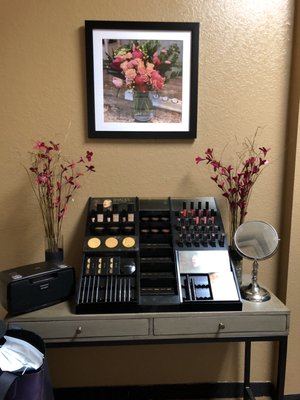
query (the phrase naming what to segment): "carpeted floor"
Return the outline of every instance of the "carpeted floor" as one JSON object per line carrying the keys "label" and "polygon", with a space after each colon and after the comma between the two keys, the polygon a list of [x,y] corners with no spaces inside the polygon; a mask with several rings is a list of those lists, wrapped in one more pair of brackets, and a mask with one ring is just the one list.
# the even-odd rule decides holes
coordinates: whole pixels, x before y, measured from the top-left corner
{"label": "carpeted floor", "polygon": [[[217,383],[201,384],[158,385],[150,386],[124,386],[88,388],[68,388],[54,389],[55,400],[187,400],[220,399],[237,399],[243,397],[243,383],[227,382],[221,383]],[[255,397],[266,398],[271,398],[274,394],[274,386],[269,382],[254,382],[251,387]]]}

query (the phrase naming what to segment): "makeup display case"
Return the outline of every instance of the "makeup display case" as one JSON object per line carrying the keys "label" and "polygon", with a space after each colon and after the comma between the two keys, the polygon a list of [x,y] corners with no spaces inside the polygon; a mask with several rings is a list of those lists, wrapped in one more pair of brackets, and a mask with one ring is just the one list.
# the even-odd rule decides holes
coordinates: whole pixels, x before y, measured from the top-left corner
{"label": "makeup display case", "polygon": [[76,314],[101,313],[172,311],[230,311],[243,309],[235,272],[229,256],[228,247],[220,212],[215,199],[211,197],[205,197],[184,199],[180,198],[140,198],[136,197],[108,198],[90,198],[87,205],[86,229],[84,238],[82,267],[76,300]]}

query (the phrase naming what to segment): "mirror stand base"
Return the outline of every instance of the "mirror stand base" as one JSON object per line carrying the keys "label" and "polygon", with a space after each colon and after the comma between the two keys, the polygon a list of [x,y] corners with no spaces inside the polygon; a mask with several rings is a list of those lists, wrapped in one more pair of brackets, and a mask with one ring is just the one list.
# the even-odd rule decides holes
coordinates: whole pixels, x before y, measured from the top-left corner
{"label": "mirror stand base", "polygon": [[247,286],[243,286],[240,290],[242,298],[249,301],[258,302],[262,302],[270,300],[271,296],[269,292],[265,289],[260,287],[257,283],[252,283]]}

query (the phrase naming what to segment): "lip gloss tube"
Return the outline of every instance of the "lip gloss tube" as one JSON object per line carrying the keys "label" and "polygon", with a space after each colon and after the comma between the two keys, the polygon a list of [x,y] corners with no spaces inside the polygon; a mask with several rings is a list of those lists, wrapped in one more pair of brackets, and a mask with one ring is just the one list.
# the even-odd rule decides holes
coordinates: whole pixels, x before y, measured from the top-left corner
{"label": "lip gloss tube", "polygon": [[183,204],[181,213],[185,218],[187,215],[187,213],[186,202],[183,202]]}
{"label": "lip gloss tube", "polygon": [[194,214],[194,210],[195,212],[194,207],[194,202],[191,202],[190,205],[190,214],[193,218]]}

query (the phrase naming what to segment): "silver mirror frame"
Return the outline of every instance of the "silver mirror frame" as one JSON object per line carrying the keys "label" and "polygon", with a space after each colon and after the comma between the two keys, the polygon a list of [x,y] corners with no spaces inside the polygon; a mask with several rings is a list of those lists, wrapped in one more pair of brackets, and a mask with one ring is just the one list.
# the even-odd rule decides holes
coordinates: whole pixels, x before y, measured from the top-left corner
{"label": "silver mirror frame", "polygon": [[[270,224],[266,222],[262,221],[249,221],[239,226],[236,231],[234,237],[234,241],[235,247],[238,253],[243,257],[253,260],[252,276],[252,280],[250,284],[246,286],[242,286],[240,290],[242,298],[249,301],[260,302],[268,301],[271,297],[270,293],[266,289],[261,287],[258,282],[257,275],[258,277],[258,266],[259,268],[258,260],[264,260],[271,257],[277,250],[278,246],[279,240],[277,232],[274,227]],[[255,257],[252,252],[248,253],[246,251],[241,249],[238,238],[241,231],[245,230],[250,224],[255,224],[256,222],[258,226],[260,225],[264,226],[272,236],[271,238],[273,241],[270,251],[266,252],[259,255],[257,249],[254,249],[257,254]],[[250,242],[257,242],[257,237],[251,237],[252,231],[249,235]],[[262,244],[261,249],[265,248]],[[259,228],[257,232],[260,232]]]}

